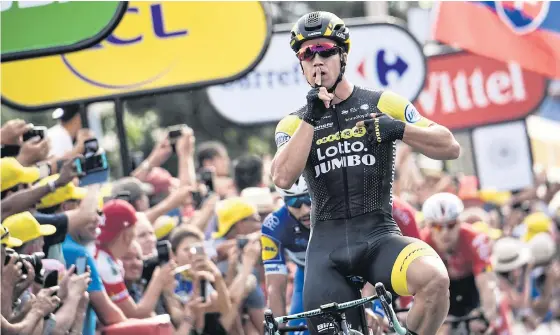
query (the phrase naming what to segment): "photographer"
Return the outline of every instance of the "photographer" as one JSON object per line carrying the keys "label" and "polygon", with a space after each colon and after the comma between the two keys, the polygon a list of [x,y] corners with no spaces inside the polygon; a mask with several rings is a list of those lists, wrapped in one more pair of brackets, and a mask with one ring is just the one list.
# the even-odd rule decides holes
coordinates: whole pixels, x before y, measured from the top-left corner
{"label": "photographer", "polygon": [[46,137],[46,127],[38,127],[19,119],[8,121],[0,130],[0,144],[2,144],[2,156],[9,156],[14,157],[24,166],[30,166],[46,159],[50,148],[50,142]]}
{"label": "photographer", "polygon": [[155,271],[153,276],[148,285],[141,300],[137,304],[131,297],[125,283],[124,272],[120,259],[125,256],[134,241],[135,235],[136,213],[131,205],[123,200],[118,199],[109,201],[104,207],[105,225],[101,227],[101,233],[98,237],[98,246],[95,257],[98,269],[106,291],[111,299],[123,312],[129,318],[146,318],[152,316],[159,299],[163,291],[173,280],[175,264],[171,261]]}

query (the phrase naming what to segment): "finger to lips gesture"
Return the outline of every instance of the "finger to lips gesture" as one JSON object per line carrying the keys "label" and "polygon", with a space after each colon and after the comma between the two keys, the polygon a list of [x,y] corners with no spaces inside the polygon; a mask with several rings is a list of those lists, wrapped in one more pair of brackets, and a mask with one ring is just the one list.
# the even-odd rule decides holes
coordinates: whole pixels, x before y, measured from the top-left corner
{"label": "finger to lips gesture", "polygon": [[315,68],[315,84],[319,89],[318,97],[323,101],[326,108],[330,107],[331,100],[334,98],[334,94],[328,93],[327,89],[326,88],[321,86],[322,82],[322,78],[321,77],[322,75],[320,67]]}

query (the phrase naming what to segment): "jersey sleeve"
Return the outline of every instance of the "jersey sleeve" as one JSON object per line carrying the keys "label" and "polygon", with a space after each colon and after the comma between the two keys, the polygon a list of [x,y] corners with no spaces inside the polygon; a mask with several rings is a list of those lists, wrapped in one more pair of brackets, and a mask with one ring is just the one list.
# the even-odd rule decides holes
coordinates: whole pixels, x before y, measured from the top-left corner
{"label": "jersey sleeve", "polygon": [[404,236],[420,239],[420,234],[415,217],[415,209],[407,203],[397,198],[394,198],[393,207],[392,211],[394,219]]}
{"label": "jersey sleeve", "polygon": [[302,121],[297,115],[291,114],[282,119],[278,124],[275,131],[275,141],[278,149],[289,141],[301,123]]}
{"label": "jersey sleeve", "polygon": [[472,270],[474,277],[484,272],[491,271],[492,268],[490,258],[492,250],[489,237],[483,233],[477,233],[473,231],[468,231],[468,237],[470,240],[470,251],[472,263]]}
{"label": "jersey sleeve", "polygon": [[288,273],[284,255],[284,249],[280,239],[279,233],[277,229],[280,224],[279,218],[272,213],[264,220],[261,230],[262,258],[264,266],[265,274],[282,274],[286,275]]}
{"label": "jersey sleeve", "polygon": [[427,127],[435,123],[434,122],[422,116],[417,110],[412,103],[405,98],[391,91],[384,91],[381,95],[378,102],[377,107],[380,111],[394,118],[402,121],[406,123],[421,127]]}

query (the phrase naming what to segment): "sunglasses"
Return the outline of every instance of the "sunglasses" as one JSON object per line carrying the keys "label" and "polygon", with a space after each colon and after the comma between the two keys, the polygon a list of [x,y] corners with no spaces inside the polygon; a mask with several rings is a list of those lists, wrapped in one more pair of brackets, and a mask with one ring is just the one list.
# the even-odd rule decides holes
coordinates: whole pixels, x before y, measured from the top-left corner
{"label": "sunglasses", "polygon": [[457,220],[452,222],[444,224],[432,224],[432,229],[438,232],[440,232],[445,228],[447,228],[447,230],[453,230],[458,224]]}
{"label": "sunglasses", "polygon": [[285,199],[285,203],[288,207],[301,208],[303,204],[308,205],[306,206],[311,206],[311,199],[309,195],[299,195],[301,196],[287,197]]}
{"label": "sunglasses", "polygon": [[320,44],[313,45],[300,49],[296,54],[297,58],[301,61],[309,61],[313,59],[317,53],[321,58],[328,58],[338,53],[340,49],[336,44],[328,43],[318,43]]}

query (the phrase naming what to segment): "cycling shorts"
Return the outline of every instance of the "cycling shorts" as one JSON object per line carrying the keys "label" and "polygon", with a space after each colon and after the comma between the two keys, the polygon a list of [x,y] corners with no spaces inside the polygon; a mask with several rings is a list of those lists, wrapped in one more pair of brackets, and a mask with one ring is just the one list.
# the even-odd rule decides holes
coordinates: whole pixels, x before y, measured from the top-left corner
{"label": "cycling shorts", "polygon": [[[294,282],[293,291],[290,310],[290,314],[295,314],[300,313],[304,311],[303,304],[303,294],[304,272],[304,268],[298,265],[294,278]],[[293,320],[287,323],[290,326],[297,326],[306,324],[305,320]],[[309,333],[306,331],[299,332],[291,332],[290,335],[306,335]]]}
{"label": "cycling shorts", "polygon": [[[406,277],[407,268],[416,259],[422,256],[438,257],[437,253],[427,244],[417,239],[403,236],[394,221],[388,221],[385,215],[376,213],[370,213],[349,219],[321,221],[314,223],[307,251],[304,287],[304,310],[315,309],[326,303],[335,302],[340,303],[360,298],[360,291],[347,280],[348,276],[359,276],[373,284],[380,282],[394,295],[409,296]],[[310,334],[334,334],[333,325],[322,317],[315,317],[308,320]],[[347,320],[352,328],[366,334],[361,326],[363,324],[361,307],[346,312]]]}
{"label": "cycling shorts", "polygon": [[464,278],[450,280],[450,308],[448,314],[456,317],[460,317],[468,315],[473,310],[480,306],[480,302],[479,293],[475,282],[475,278],[472,274]]}

